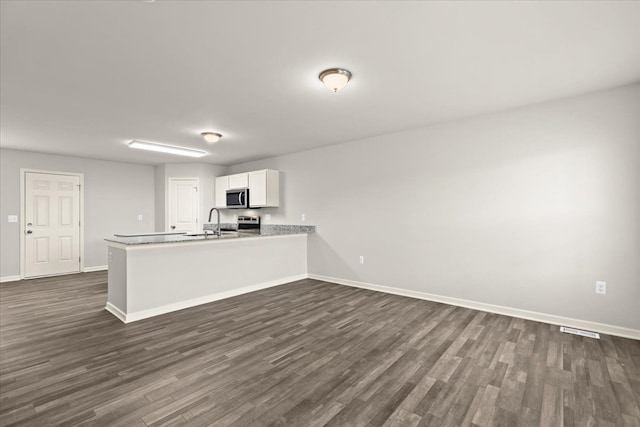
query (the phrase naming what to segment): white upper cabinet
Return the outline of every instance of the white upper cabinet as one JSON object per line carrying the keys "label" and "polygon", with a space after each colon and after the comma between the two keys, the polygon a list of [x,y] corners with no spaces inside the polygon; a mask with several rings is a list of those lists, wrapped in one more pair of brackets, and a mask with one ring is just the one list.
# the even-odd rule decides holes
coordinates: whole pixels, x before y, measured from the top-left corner
{"label": "white upper cabinet", "polygon": [[215,178],[215,208],[222,208],[226,207],[226,192],[229,188],[229,176],[223,176]]}
{"label": "white upper cabinet", "polygon": [[228,176],[229,181],[229,185],[228,189],[249,188],[249,180],[248,173],[242,173],[240,174],[236,174]]}
{"label": "white upper cabinet", "polygon": [[249,196],[250,206],[267,206],[267,176],[266,171],[256,171],[249,173]]}
{"label": "white upper cabinet", "polygon": [[279,171],[265,169],[246,173],[217,177],[215,181],[215,206],[218,208],[226,208],[226,191],[230,189],[245,188],[249,188],[249,196],[250,208],[269,207],[279,207]]}
{"label": "white upper cabinet", "polygon": [[248,172],[249,180],[249,197],[250,207],[279,207],[279,172],[275,170],[265,170]]}

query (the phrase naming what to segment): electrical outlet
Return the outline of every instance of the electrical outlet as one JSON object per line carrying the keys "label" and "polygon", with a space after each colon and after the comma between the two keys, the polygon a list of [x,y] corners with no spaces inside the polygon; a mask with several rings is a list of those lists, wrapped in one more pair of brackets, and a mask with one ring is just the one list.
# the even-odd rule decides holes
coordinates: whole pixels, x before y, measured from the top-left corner
{"label": "electrical outlet", "polygon": [[142,221],[143,220],[143,216],[144,215],[140,214],[138,216],[138,221]]}
{"label": "electrical outlet", "polygon": [[265,214],[265,220],[270,220],[271,218],[271,214]]}
{"label": "electrical outlet", "polygon": [[359,258],[359,261],[362,266],[364,263],[364,256],[361,255]]}
{"label": "electrical outlet", "polygon": [[597,281],[596,284],[596,288],[595,292],[598,294],[606,294],[606,282],[602,281]]}
{"label": "electrical outlet", "polygon": [[8,215],[8,222],[11,223],[17,223],[18,221],[18,216],[16,215]]}
{"label": "electrical outlet", "polygon": [[306,216],[303,212],[301,216],[301,221],[304,221],[302,222],[306,221]]}

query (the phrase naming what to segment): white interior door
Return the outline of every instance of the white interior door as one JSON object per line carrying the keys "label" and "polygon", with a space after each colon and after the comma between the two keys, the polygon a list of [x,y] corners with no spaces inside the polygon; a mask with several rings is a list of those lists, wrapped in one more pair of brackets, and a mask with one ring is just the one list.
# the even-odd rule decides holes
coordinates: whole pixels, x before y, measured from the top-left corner
{"label": "white interior door", "polygon": [[169,231],[194,232],[198,230],[199,222],[198,216],[199,208],[199,180],[196,178],[169,178],[169,224]]}
{"label": "white interior door", "polygon": [[80,271],[80,177],[76,175],[66,175],[25,172],[25,205],[24,209],[25,241],[25,278],[32,277],[71,273]]}

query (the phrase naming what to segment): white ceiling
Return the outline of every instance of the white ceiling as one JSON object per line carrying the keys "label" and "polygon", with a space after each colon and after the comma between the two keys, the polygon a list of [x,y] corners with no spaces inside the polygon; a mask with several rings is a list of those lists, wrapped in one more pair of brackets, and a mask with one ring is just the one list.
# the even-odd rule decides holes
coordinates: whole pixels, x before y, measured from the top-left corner
{"label": "white ceiling", "polygon": [[[221,2],[155,1],[66,1],[2,1],[1,6],[1,147],[143,163],[184,162],[188,158],[130,150],[125,143],[135,138],[207,150],[211,154],[200,160],[224,165],[327,145],[636,82],[640,80],[640,2],[364,2]],[[330,93],[316,77],[323,69],[336,66],[348,68],[354,75],[352,82],[338,94]],[[223,133],[221,142],[208,146],[198,134],[206,129]]]}

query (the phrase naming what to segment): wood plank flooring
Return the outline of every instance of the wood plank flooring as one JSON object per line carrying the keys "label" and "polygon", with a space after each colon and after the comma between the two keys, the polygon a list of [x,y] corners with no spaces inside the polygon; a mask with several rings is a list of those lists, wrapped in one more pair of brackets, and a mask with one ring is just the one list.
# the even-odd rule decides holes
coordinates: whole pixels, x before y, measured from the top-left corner
{"label": "wood plank flooring", "polygon": [[311,280],[301,281],[125,325],[104,310],[106,298],[106,273],[98,272],[0,285],[0,425],[56,425],[141,426],[179,425],[202,426],[557,426],[640,426],[640,342],[609,336],[596,340],[559,333],[557,326]]}

